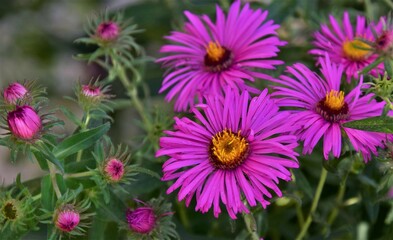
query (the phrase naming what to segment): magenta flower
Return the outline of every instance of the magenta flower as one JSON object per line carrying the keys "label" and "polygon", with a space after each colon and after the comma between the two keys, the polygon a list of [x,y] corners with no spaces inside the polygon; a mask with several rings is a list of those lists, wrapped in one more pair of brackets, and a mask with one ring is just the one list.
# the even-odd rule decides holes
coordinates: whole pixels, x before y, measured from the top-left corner
{"label": "magenta flower", "polygon": [[242,199],[243,195],[250,206],[256,206],[258,201],[264,208],[270,203],[264,198],[272,198],[271,190],[281,197],[282,193],[277,185],[280,179],[291,181],[291,174],[288,168],[295,168],[299,166],[294,149],[297,145],[296,136],[286,133],[293,128],[288,120],[290,116],[290,112],[279,112],[278,107],[270,98],[266,89],[257,97],[250,99],[248,91],[244,91],[240,96],[238,92],[227,88],[225,98],[218,96],[211,96],[206,98],[206,104],[200,105],[202,110],[192,109],[199,123],[186,118],[175,118],[175,131],[164,131],[169,136],[160,138],[160,150],[156,153],[157,157],[166,155],[170,157],[163,165],[163,181],[175,180],[174,184],[167,190],[168,194],[179,188],[178,201],[185,199],[187,207],[195,194],[196,198],[196,210],[206,213],[213,205],[214,216],[218,217],[220,213],[220,201],[224,204],[231,218],[235,219],[237,213],[249,212]]}
{"label": "magenta flower", "polygon": [[96,36],[102,40],[107,41],[112,41],[116,39],[119,35],[120,29],[117,23],[116,23],[112,21],[107,21],[109,22],[103,22],[99,24],[96,30]]}
{"label": "magenta flower", "polygon": [[112,181],[117,182],[121,180],[124,174],[124,166],[123,162],[117,159],[113,158],[108,160],[104,168],[105,173],[108,178]]}
{"label": "magenta flower", "polygon": [[127,221],[130,229],[135,232],[142,234],[147,234],[151,232],[154,228],[156,224],[156,216],[155,216],[153,208],[147,206],[145,207],[139,207],[134,210],[128,209],[126,215]]}
{"label": "magenta flower", "polygon": [[22,99],[28,92],[28,90],[21,84],[16,82],[11,84],[4,90],[3,94],[4,100],[7,104],[15,104],[17,101],[18,100]]}
{"label": "magenta flower", "polygon": [[377,147],[384,147],[383,141],[386,140],[387,134],[359,130],[343,127],[343,124],[350,121],[363,119],[377,116],[381,116],[385,102],[377,102],[373,99],[373,94],[367,94],[363,95],[361,89],[363,81],[361,77],[358,85],[347,94],[346,94],[339,88],[344,66],[331,63],[329,57],[319,60],[321,66],[322,78],[302,64],[297,63],[292,66],[287,68],[287,72],[295,77],[280,76],[280,80],[275,81],[283,85],[274,87],[276,91],[271,95],[279,97],[277,104],[284,107],[294,107],[292,118],[301,128],[297,133],[301,141],[304,141],[304,145],[303,154],[310,154],[318,142],[323,136],[323,149],[325,159],[328,159],[330,151],[334,157],[340,157],[342,145],[342,133],[345,132],[355,150],[361,152],[366,162],[371,159],[371,153],[377,155]]}
{"label": "magenta flower", "polygon": [[[382,31],[382,20],[377,25],[373,24],[368,25],[364,16],[357,16],[356,26],[351,25],[348,12],[344,12],[342,23],[342,25],[339,24],[333,16],[329,16],[330,21],[330,25],[322,25],[320,31],[314,34],[315,40],[313,44],[317,47],[309,52],[319,57],[328,54],[332,62],[336,64],[343,64],[348,83],[353,76],[357,80],[359,77],[359,71],[375,61],[378,55],[372,52],[372,46],[360,40],[361,39],[371,42],[375,41],[372,28],[378,33]],[[374,70],[370,73],[379,73],[383,74],[383,64],[379,64],[378,70]]]}
{"label": "magenta flower", "polygon": [[102,96],[102,92],[99,86],[89,85],[82,85],[82,94],[87,97],[98,97]]}
{"label": "magenta flower", "polygon": [[78,225],[80,221],[80,217],[79,213],[75,210],[73,206],[69,204],[67,204],[58,214],[55,224],[59,230],[63,231],[64,232],[70,232],[75,229]]}
{"label": "magenta flower", "polygon": [[266,20],[268,12],[260,9],[253,11],[247,3],[242,9],[239,1],[235,1],[230,7],[228,16],[224,15],[223,10],[217,6],[217,15],[215,24],[206,15],[198,16],[185,10],[185,14],[189,21],[185,24],[184,32],[174,32],[165,38],[173,42],[173,44],[163,46],[160,51],[170,55],[157,60],[170,69],[169,73],[164,78],[160,93],[170,89],[165,100],[170,101],[176,97],[175,107],[176,111],[186,111],[189,106],[193,106],[196,97],[201,101],[203,96],[210,95],[222,95],[223,87],[228,85],[232,88],[242,90],[247,89],[255,93],[261,92],[246,85],[244,80],[254,81],[254,78],[271,79],[268,75],[260,72],[261,69],[275,69],[275,65],[282,64],[282,61],[270,59],[277,56],[279,51],[278,46],[284,46],[285,42],[280,41],[275,30],[280,26],[274,24],[272,20]]}
{"label": "magenta flower", "polygon": [[17,106],[15,110],[8,113],[7,118],[8,126],[11,133],[16,137],[23,140],[32,140],[37,137],[42,128],[42,122],[40,117],[37,113],[32,107],[26,105],[21,107]]}

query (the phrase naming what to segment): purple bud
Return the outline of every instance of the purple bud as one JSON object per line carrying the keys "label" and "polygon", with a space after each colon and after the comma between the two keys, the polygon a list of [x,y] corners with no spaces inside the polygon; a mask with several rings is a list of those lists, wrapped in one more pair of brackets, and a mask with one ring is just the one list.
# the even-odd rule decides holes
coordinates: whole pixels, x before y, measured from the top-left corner
{"label": "purple bud", "polygon": [[156,222],[156,217],[152,208],[150,207],[140,207],[133,210],[128,209],[126,215],[127,221],[129,225],[129,228],[135,232],[143,234],[146,234],[151,232],[155,226]]}
{"label": "purple bud", "polygon": [[40,117],[32,107],[26,105],[21,107],[17,106],[15,110],[8,113],[7,118],[8,125],[10,130],[12,134],[18,138],[25,140],[30,140],[34,139],[42,128],[42,123]]}
{"label": "purple bud", "polygon": [[393,43],[393,31],[383,31],[381,35],[376,39],[375,44],[376,42],[376,47],[377,51],[381,52],[385,52],[389,50],[392,47]]}
{"label": "purple bud", "polygon": [[87,97],[97,97],[102,95],[102,93],[100,87],[91,85],[82,85],[82,94],[86,96]]}
{"label": "purple bud", "polygon": [[105,41],[111,41],[117,38],[120,30],[118,25],[114,22],[111,21],[107,22],[103,22],[99,24],[96,31],[96,35],[101,39]]}
{"label": "purple bud", "polygon": [[28,90],[22,85],[18,83],[12,83],[5,89],[3,93],[4,99],[5,102],[9,104],[15,104],[17,100],[18,100],[24,97],[28,92]]}
{"label": "purple bud", "polygon": [[109,159],[105,165],[104,172],[105,170],[105,174],[109,177],[109,179],[115,182],[120,181],[124,174],[124,166],[123,162],[115,158],[111,158],[113,159]]}
{"label": "purple bud", "polygon": [[63,207],[63,208],[58,214],[56,220],[55,225],[56,223],[57,228],[64,232],[70,232],[77,227],[80,221],[80,214],[76,211],[72,205],[68,204]]}

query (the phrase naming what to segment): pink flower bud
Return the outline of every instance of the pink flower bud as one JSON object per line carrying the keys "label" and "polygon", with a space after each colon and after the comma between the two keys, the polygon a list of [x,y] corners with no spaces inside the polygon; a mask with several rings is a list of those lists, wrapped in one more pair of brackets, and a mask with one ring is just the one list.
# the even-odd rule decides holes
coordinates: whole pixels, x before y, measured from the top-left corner
{"label": "pink flower bud", "polygon": [[57,216],[56,221],[56,225],[58,229],[64,232],[70,232],[77,227],[80,221],[80,217],[79,213],[75,210],[73,206],[67,203],[59,213]]}
{"label": "pink flower bud", "polygon": [[102,95],[102,93],[100,87],[91,85],[82,85],[82,94],[86,96],[87,97],[97,97]]}
{"label": "pink flower bud", "polygon": [[381,35],[377,38],[375,42],[377,51],[380,52],[385,52],[392,48],[393,42],[393,31],[383,31]]}
{"label": "pink flower bud", "polygon": [[104,169],[105,173],[109,178],[111,180],[116,182],[120,180],[123,177],[124,173],[124,166],[123,162],[115,158],[111,158],[113,159],[108,160],[106,164]]}
{"label": "pink flower bud", "polygon": [[5,102],[9,104],[15,104],[17,100],[18,100],[24,97],[28,92],[28,90],[22,85],[18,83],[12,83],[5,89],[3,93],[4,99]]}
{"label": "pink flower bud", "polygon": [[126,216],[128,224],[129,224],[129,228],[135,232],[143,234],[146,234],[151,232],[155,226],[156,222],[156,217],[152,208],[150,207],[140,207],[134,210],[132,210],[128,209],[127,212]]}
{"label": "pink flower bud", "polygon": [[21,107],[17,106],[15,110],[8,113],[7,118],[8,125],[10,130],[12,134],[18,138],[25,140],[30,140],[34,139],[42,128],[42,123],[40,117],[32,107],[26,105]]}
{"label": "pink flower bud", "polygon": [[103,22],[99,24],[96,31],[96,35],[101,39],[105,41],[111,41],[117,38],[120,30],[118,25],[114,22],[111,21],[107,22]]}

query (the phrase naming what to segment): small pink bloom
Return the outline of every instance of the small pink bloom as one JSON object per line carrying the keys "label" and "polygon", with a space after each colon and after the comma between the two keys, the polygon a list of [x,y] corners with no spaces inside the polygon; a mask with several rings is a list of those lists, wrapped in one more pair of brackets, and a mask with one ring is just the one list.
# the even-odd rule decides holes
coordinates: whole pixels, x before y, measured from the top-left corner
{"label": "small pink bloom", "polygon": [[83,85],[82,87],[82,91],[83,95],[87,96],[88,97],[97,97],[101,95],[102,93],[100,87],[91,85]]}
{"label": "small pink bloom", "polygon": [[155,226],[156,222],[156,217],[152,208],[150,207],[140,207],[134,210],[132,210],[128,209],[126,215],[127,221],[129,225],[130,229],[137,233],[146,234],[151,232]]}
{"label": "small pink bloom", "polygon": [[70,232],[76,228],[80,221],[80,217],[79,213],[74,210],[73,209],[72,205],[71,207],[65,207],[58,215],[56,220],[56,224],[57,228],[64,232]]}
{"label": "small pink bloom", "polygon": [[42,123],[40,117],[32,107],[26,105],[21,107],[17,106],[15,110],[8,113],[7,118],[8,125],[10,130],[12,134],[18,138],[25,140],[30,140],[36,137],[42,127]]}
{"label": "small pink bloom", "polygon": [[107,41],[111,41],[117,38],[119,35],[120,28],[119,27],[115,22],[110,21],[108,22],[103,22],[99,24],[96,31],[96,35],[101,39]]}
{"label": "small pink bloom", "polygon": [[5,102],[9,104],[15,104],[17,100],[18,100],[24,97],[28,92],[28,90],[22,85],[18,83],[12,83],[5,89],[3,94]]}
{"label": "small pink bloom", "polygon": [[108,160],[105,166],[104,170],[106,175],[113,181],[120,181],[124,174],[124,166],[123,162],[117,159],[113,158],[109,160]]}
{"label": "small pink bloom", "polygon": [[383,31],[381,35],[379,35],[375,42],[376,48],[377,51],[382,53],[386,52],[393,47],[393,31]]}

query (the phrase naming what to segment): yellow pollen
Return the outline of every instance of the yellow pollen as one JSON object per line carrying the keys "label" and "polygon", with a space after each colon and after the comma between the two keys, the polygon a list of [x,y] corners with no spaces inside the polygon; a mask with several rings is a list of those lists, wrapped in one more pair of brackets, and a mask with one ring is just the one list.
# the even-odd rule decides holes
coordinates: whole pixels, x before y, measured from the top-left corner
{"label": "yellow pollen", "polygon": [[364,60],[370,53],[371,55],[371,46],[361,40],[355,39],[351,41],[348,41],[350,40],[345,41],[342,48],[343,48],[344,55],[350,59],[357,61],[362,60]]}
{"label": "yellow pollen", "polygon": [[238,161],[242,161],[242,159],[248,148],[248,143],[245,138],[240,135],[240,131],[236,134],[229,130],[226,129],[221,132],[217,133],[212,139],[211,152],[215,159],[216,160],[223,164],[232,164]]}
{"label": "yellow pollen", "polygon": [[209,42],[208,46],[206,47],[206,51],[209,58],[215,61],[219,61],[223,56],[225,54],[225,50],[217,41],[215,42]]}
{"label": "yellow pollen", "polygon": [[326,94],[324,104],[328,107],[333,110],[341,110],[345,103],[344,98],[344,92],[342,91],[339,92],[335,90],[332,90]]}

